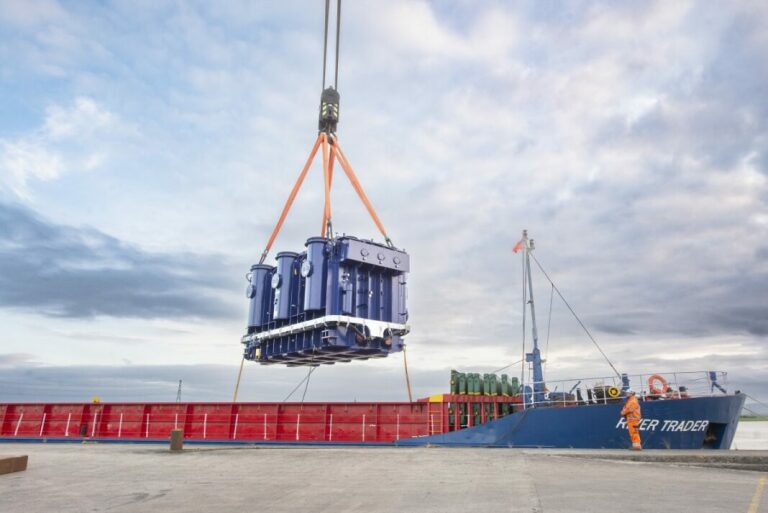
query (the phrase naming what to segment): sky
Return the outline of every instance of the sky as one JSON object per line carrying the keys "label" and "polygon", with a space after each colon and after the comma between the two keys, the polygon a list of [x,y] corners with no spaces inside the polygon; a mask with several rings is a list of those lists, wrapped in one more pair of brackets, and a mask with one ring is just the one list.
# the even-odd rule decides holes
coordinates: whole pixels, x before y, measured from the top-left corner
{"label": "sky", "polygon": [[[339,79],[341,98],[339,140],[395,244],[410,253],[408,363],[416,397],[447,391],[450,368],[485,373],[517,361],[523,351],[521,258],[510,251],[526,228],[535,240],[537,257],[616,367],[630,374],[679,371],[681,379],[700,379],[704,370],[728,371],[728,388],[747,391],[756,410],[768,399],[768,5],[764,2],[499,2],[391,0],[343,3]],[[180,378],[186,400],[230,400],[234,386],[246,321],[245,272],[256,262],[315,138],[322,69],[323,2],[177,1],[75,2],[0,0],[0,400],[174,400]],[[612,370],[559,299],[539,272],[533,274],[540,335],[549,380],[611,376]],[[312,376],[306,400],[405,400],[402,353],[381,360],[319,368]],[[275,250],[299,250],[321,223],[323,194],[320,169],[314,167],[275,245]],[[305,375],[306,370],[245,365],[240,400],[282,400]],[[350,186],[336,179],[333,191],[333,224],[338,232],[381,239]]]}

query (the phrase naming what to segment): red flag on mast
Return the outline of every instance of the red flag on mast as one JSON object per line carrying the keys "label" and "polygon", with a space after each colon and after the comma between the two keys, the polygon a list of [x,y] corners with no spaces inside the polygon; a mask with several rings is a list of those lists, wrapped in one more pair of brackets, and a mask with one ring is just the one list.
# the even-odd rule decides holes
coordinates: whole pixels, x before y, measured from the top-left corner
{"label": "red flag on mast", "polygon": [[524,249],[524,241],[521,239],[513,248],[513,252],[516,253],[523,249]]}

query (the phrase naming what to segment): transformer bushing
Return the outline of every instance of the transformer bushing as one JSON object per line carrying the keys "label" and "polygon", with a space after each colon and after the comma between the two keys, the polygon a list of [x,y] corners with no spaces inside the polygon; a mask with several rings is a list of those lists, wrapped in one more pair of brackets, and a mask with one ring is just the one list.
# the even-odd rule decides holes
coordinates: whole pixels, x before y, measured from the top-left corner
{"label": "transformer bushing", "polygon": [[256,265],[251,267],[247,292],[250,303],[247,334],[242,338],[245,358],[263,364],[284,364],[289,366],[330,364],[358,359],[378,358],[403,349],[403,338],[409,331],[406,301],[406,276],[409,271],[409,254],[395,248],[349,236],[330,239],[315,237],[308,239],[304,253],[282,252],[276,256],[276,266]]}

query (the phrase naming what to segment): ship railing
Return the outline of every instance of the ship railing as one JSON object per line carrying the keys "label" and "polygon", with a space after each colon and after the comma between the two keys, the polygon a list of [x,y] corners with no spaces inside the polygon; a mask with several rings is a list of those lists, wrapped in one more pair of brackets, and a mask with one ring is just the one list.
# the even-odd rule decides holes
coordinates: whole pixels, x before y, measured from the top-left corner
{"label": "ship railing", "polygon": [[[606,404],[623,401],[627,390],[634,390],[641,401],[679,399],[728,394],[727,372],[721,371],[671,371],[617,376],[603,376],[583,378],[524,382],[521,388],[524,408],[543,406],[574,406],[586,404]],[[538,384],[543,391],[536,394]]]}
{"label": "ship railing", "polygon": [[263,443],[319,442],[364,444],[371,443],[390,443],[409,438],[438,435],[448,431],[448,403],[426,402],[404,403],[100,403],[0,403],[0,440],[7,438],[36,439],[99,439],[155,442],[168,440],[172,430],[182,430],[185,439],[203,442],[220,442],[225,441]]}

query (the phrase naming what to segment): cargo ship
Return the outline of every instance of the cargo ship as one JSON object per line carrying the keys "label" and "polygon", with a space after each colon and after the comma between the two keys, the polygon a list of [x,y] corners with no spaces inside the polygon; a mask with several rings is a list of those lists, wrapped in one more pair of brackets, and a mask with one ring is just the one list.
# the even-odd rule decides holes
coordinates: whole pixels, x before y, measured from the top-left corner
{"label": "cargo ship", "polygon": [[[538,448],[630,448],[626,424],[620,414],[628,390],[634,390],[641,401],[642,419],[639,428],[644,449],[730,449],[746,394],[727,391],[727,374],[719,371],[661,372],[650,375],[630,375],[616,370],[611,376],[553,381],[545,381],[537,333],[531,269],[533,242],[525,233],[515,249],[522,250],[527,309],[531,318],[532,350],[524,356],[531,379],[452,371],[449,392],[408,402],[358,402],[78,403],[0,403],[0,442],[112,442],[167,443],[171,430],[183,429],[185,442],[213,444],[359,445]],[[405,275],[410,264],[406,253],[392,247],[349,237],[309,239],[306,253],[279,252],[275,268],[260,263],[252,268],[246,295],[251,303],[247,334],[243,337],[244,357],[267,365],[282,364],[309,368],[370,358],[380,358],[406,347],[403,338],[409,331],[405,301]]]}

